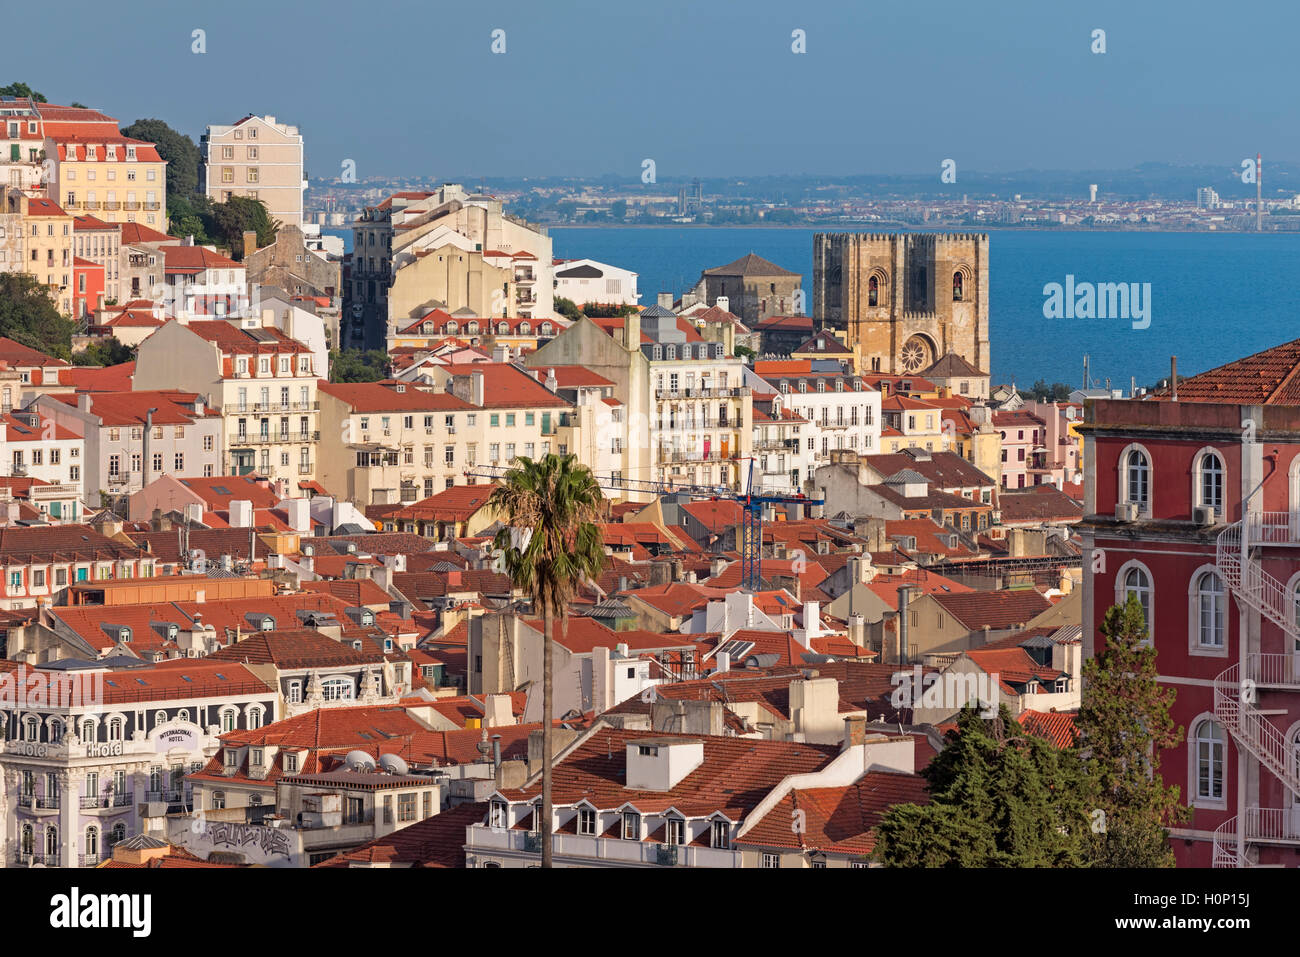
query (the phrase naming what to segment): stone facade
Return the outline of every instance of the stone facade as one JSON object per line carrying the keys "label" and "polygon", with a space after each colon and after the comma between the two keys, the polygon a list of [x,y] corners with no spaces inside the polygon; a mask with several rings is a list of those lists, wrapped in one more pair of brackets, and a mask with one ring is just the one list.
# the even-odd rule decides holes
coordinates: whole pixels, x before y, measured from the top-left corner
{"label": "stone facade", "polygon": [[286,225],[276,232],[276,242],[245,255],[244,261],[248,282],[283,289],[291,296],[334,297],[339,295],[341,286],[340,265],[307,248],[303,232],[299,227]]}
{"label": "stone facade", "polygon": [[856,352],[860,371],[916,375],[946,353],[955,353],[980,369],[990,369],[988,269],[989,241],[988,234],[835,234],[817,234],[814,238],[813,314],[816,326],[844,332],[846,344]]}

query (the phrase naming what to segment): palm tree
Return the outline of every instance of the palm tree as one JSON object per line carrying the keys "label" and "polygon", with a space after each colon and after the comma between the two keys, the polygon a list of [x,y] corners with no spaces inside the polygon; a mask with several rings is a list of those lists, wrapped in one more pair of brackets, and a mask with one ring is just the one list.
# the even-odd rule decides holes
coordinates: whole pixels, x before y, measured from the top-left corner
{"label": "palm tree", "polygon": [[605,565],[603,539],[598,525],[603,495],[592,473],[572,455],[548,454],[538,460],[520,457],[488,499],[503,523],[494,540],[506,573],[531,599],[533,612],[542,614],[544,641],[543,676],[543,774],[541,820],[537,825],[542,829],[542,868],[552,867],[553,661],[553,630],[556,617],[566,620],[568,605],[581,581],[594,579]]}

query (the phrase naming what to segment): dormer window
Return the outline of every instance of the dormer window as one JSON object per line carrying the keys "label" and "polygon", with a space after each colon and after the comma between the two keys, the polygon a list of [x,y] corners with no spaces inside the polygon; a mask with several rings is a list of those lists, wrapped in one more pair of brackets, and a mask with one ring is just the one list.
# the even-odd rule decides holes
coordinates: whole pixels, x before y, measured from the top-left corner
{"label": "dormer window", "polygon": [[362,650],[363,644],[360,639],[355,639],[353,642],[353,648],[358,651]]}
{"label": "dormer window", "polygon": [[685,840],[686,829],[684,820],[680,818],[671,817],[666,820],[666,843],[670,845],[682,845],[686,843]]}
{"label": "dormer window", "polygon": [[652,353],[654,360],[661,360],[663,357],[663,347],[657,344],[653,346]]}
{"label": "dormer window", "polygon": [[362,625],[372,625],[374,622],[374,617],[373,612],[369,609],[365,609],[363,608],[360,614],[360,620]]}
{"label": "dormer window", "polygon": [[818,380],[816,384],[818,393],[825,393],[825,380]]}
{"label": "dormer window", "polygon": [[506,824],[507,806],[504,802],[495,800],[490,803],[489,826],[493,828],[504,828]]}
{"label": "dormer window", "polygon": [[391,652],[393,649],[393,640],[390,638],[386,638],[384,642],[384,650],[387,652]]}
{"label": "dormer window", "polygon": [[238,766],[239,762],[239,750],[236,748],[224,748],[224,765],[228,768],[233,768]]}
{"label": "dormer window", "polygon": [[806,393],[807,389],[807,384],[806,380],[800,379],[798,385],[798,389],[800,393]]}
{"label": "dormer window", "polygon": [[622,826],[622,835],[624,840],[628,840],[637,841],[641,840],[641,834],[642,830],[641,825],[642,820],[641,815],[633,811],[627,811],[623,813]]}
{"label": "dormer window", "polygon": [[854,391],[860,392],[862,389],[862,381],[859,379],[854,379]]}
{"label": "dormer window", "polygon": [[595,836],[597,815],[595,809],[583,807],[578,810],[577,823],[577,833],[580,835],[591,836]]}
{"label": "dormer window", "polygon": [[287,753],[284,757],[284,771],[291,773],[297,773],[299,769],[299,756],[295,753]]}
{"label": "dormer window", "polygon": [[730,827],[728,822],[724,820],[714,820],[711,825],[711,847],[718,849],[730,849]]}
{"label": "dormer window", "polygon": [[121,627],[118,631],[118,640],[122,643],[130,643],[131,639],[131,629],[128,627]]}

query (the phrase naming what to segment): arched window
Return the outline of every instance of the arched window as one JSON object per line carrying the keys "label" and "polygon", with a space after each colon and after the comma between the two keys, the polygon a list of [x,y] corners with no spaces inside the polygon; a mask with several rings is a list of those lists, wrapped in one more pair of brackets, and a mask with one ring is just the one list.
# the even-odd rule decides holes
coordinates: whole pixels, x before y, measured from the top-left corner
{"label": "arched window", "polygon": [[256,729],[261,727],[263,714],[262,708],[258,707],[250,707],[247,713],[247,723],[249,729]]}
{"label": "arched window", "polygon": [[444,325],[444,331],[446,334],[453,335],[459,331],[459,323],[453,320],[449,320]]}
{"label": "arched window", "polygon": [[1223,584],[1218,575],[1213,572],[1208,571],[1201,574],[1196,580],[1194,591],[1196,624],[1197,631],[1196,644],[1202,648],[1223,649],[1225,639],[1225,609],[1226,599]]}
{"label": "arched window", "polygon": [[188,722],[190,717],[188,709],[180,709],[176,716],[176,720]]}
{"label": "arched window", "polygon": [[1218,801],[1224,799],[1224,766],[1225,748],[1223,731],[1215,721],[1207,718],[1197,725],[1194,737],[1194,754],[1196,781],[1196,797],[1203,800]]}
{"label": "arched window", "polygon": [[121,822],[117,822],[111,829],[109,837],[109,846],[110,848],[125,839],[126,833],[125,823]]}
{"label": "arched window", "polygon": [[868,306],[878,306],[879,284],[877,276],[870,276],[868,286]]}
{"label": "arched window", "polygon": [[509,333],[509,324],[506,322],[500,322],[497,326],[497,333],[503,335]]}
{"label": "arched window", "polygon": [[531,333],[531,324],[527,322],[521,322],[518,327],[520,335],[527,335]]}
{"label": "arched window", "polygon": [[550,336],[554,330],[552,324],[548,322],[543,322],[540,327],[540,334]]}
{"label": "arched window", "polygon": [[21,853],[25,856],[31,856],[34,852],[34,830],[32,825],[28,823],[23,823],[21,830]]}
{"label": "arched window", "polygon": [[123,719],[119,717],[113,717],[109,723],[109,727],[108,740],[113,741],[120,741],[123,737]]}
{"label": "arched window", "polygon": [[95,721],[87,719],[82,722],[80,737],[83,743],[93,741],[95,737]]}
{"label": "arched window", "polygon": [[342,700],[352,700],[354,696],[354,686],[351,679],[343,677],[337,677],[328,679],[322,683],[322,695],[325,701]]}
{"label": "arched window", "polygon": [[475,319],[466,323],[466,333],[470,335],[478,334],[480,330],[479,324]]}
{"label": "arched window", "polygon": [[237,712],[232,707],[221,711],[221,728],[223,733],[236,730],[237,726]]}
{"label": "arched window", "polygon": [[1142,609],[1144,621],[1148,635],[1151,633],[1150,615],[1151,611],[1151,584],[1149,576],[1143,568],[1133,567],[1128,570],[1124,578],[1124,596],[1126,601],[1129,596],[1135,597]]}
{"label": "arched window", "polygon": [[960,271],[953,272],[953,301],[959,302],[963,300],[963,277]]}
{"label": "arched window", "polygon": [[27,716],[24,720],[23,725],[24,731],[23,736],[23,740],[30,741],[39,741],[39,720],[34,716]]}
{"label": "arched window", "polygon": [[61,742],[64,734],[64,724],[62,720],[56,718],[51,721],[49,727],[49,739],[51,744],[56,744]]}
{"label": "arched window", "polygon": [[1144,452],[1138,449],[1132,449],[1127,452],[1125,463],[1125,480],[1126,502],[1138,504],[1140,508],[1145,509],[1149,506],[1149,494],[1150,468],[1148,460]]}
{"label": "arched window", "polygon": [[58,831],[57,827],[51,825],[46,827],[45,836],[45,853],[47,858],[47,862],[52,862],[56,860],[59,853],[59,844]]}
{"label": "arched window", "polygon": [[85,856],[93,858],[97,858],[99,853],[99,831],[98,827],[91,825],[86,828],[85,835]]}
{"label": "arched window", "polygon": [[1222,461],[1216,453],[1208,452],[1200,457],[1197,473],[1197,501],[1200,506],[1214,509],[1216,514],[1221,517],[1224,513],[1224,469]]}
{"label": "arched window", "polygon": [[167,716],[165,711],[160,710],[155,712],[154,720],[155,726],[163,724],[167,722]]}

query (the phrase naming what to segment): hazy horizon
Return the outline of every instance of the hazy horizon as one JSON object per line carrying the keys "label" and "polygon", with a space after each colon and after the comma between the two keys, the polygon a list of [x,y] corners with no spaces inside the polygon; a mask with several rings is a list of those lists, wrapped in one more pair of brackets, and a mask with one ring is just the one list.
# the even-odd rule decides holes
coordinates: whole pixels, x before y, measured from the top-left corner
{"label": "hazy horizon", "polygon": [[[742,6],[670,0],[621,8],[584,0],[544,6],[511,0],[488,7],[439,8],[412,0],[357,6],[328,0],[303,8],[235,0],[218,7],[184,9],[163,0],[140,0],[131,6],[131,46],[105,48],[104,37],[120,36],[121,11],[81,0],[69,0],[71,29],[30,30],[7,56],[2,82],[24,81],[55,102],[81,101],[127,122],[157,117],[197,139],[207,124],[229,123],[248,113],[271,114],[303,131],[310,175],[328,178],[354,159],[358,176],[451,178],[486,177],[639,177],[644,159],[654,159],[657,177],[932,176],[937,185],[943,160],[956,163],[955,195],[961,195],[963,172],[990,176],[1029,170],[1121,170],[1152,162],[1233,169],[1248,156],[1300,157],[1300,134],[1284,110],[1300,8],[1279,3],[1252,4],[1253,17],[1225,15],[1222,6],[1199,0],[1160,10],[1107,0],[1076,10],[1029,0],[1009,0],[997,6],[946,1],[893,9],[813,2],[796,5],[760,0]],[[1092,53],[1095,29],[1105,30],[1106,53]],[[492,53],[494,30],[504,30],[505,53]],[[804,30],[805,53],[792,53],[794,30]],[[254,26],[280,43],[245,40]],[[206,53],[192,53],[194,30],[202,30]]]}

